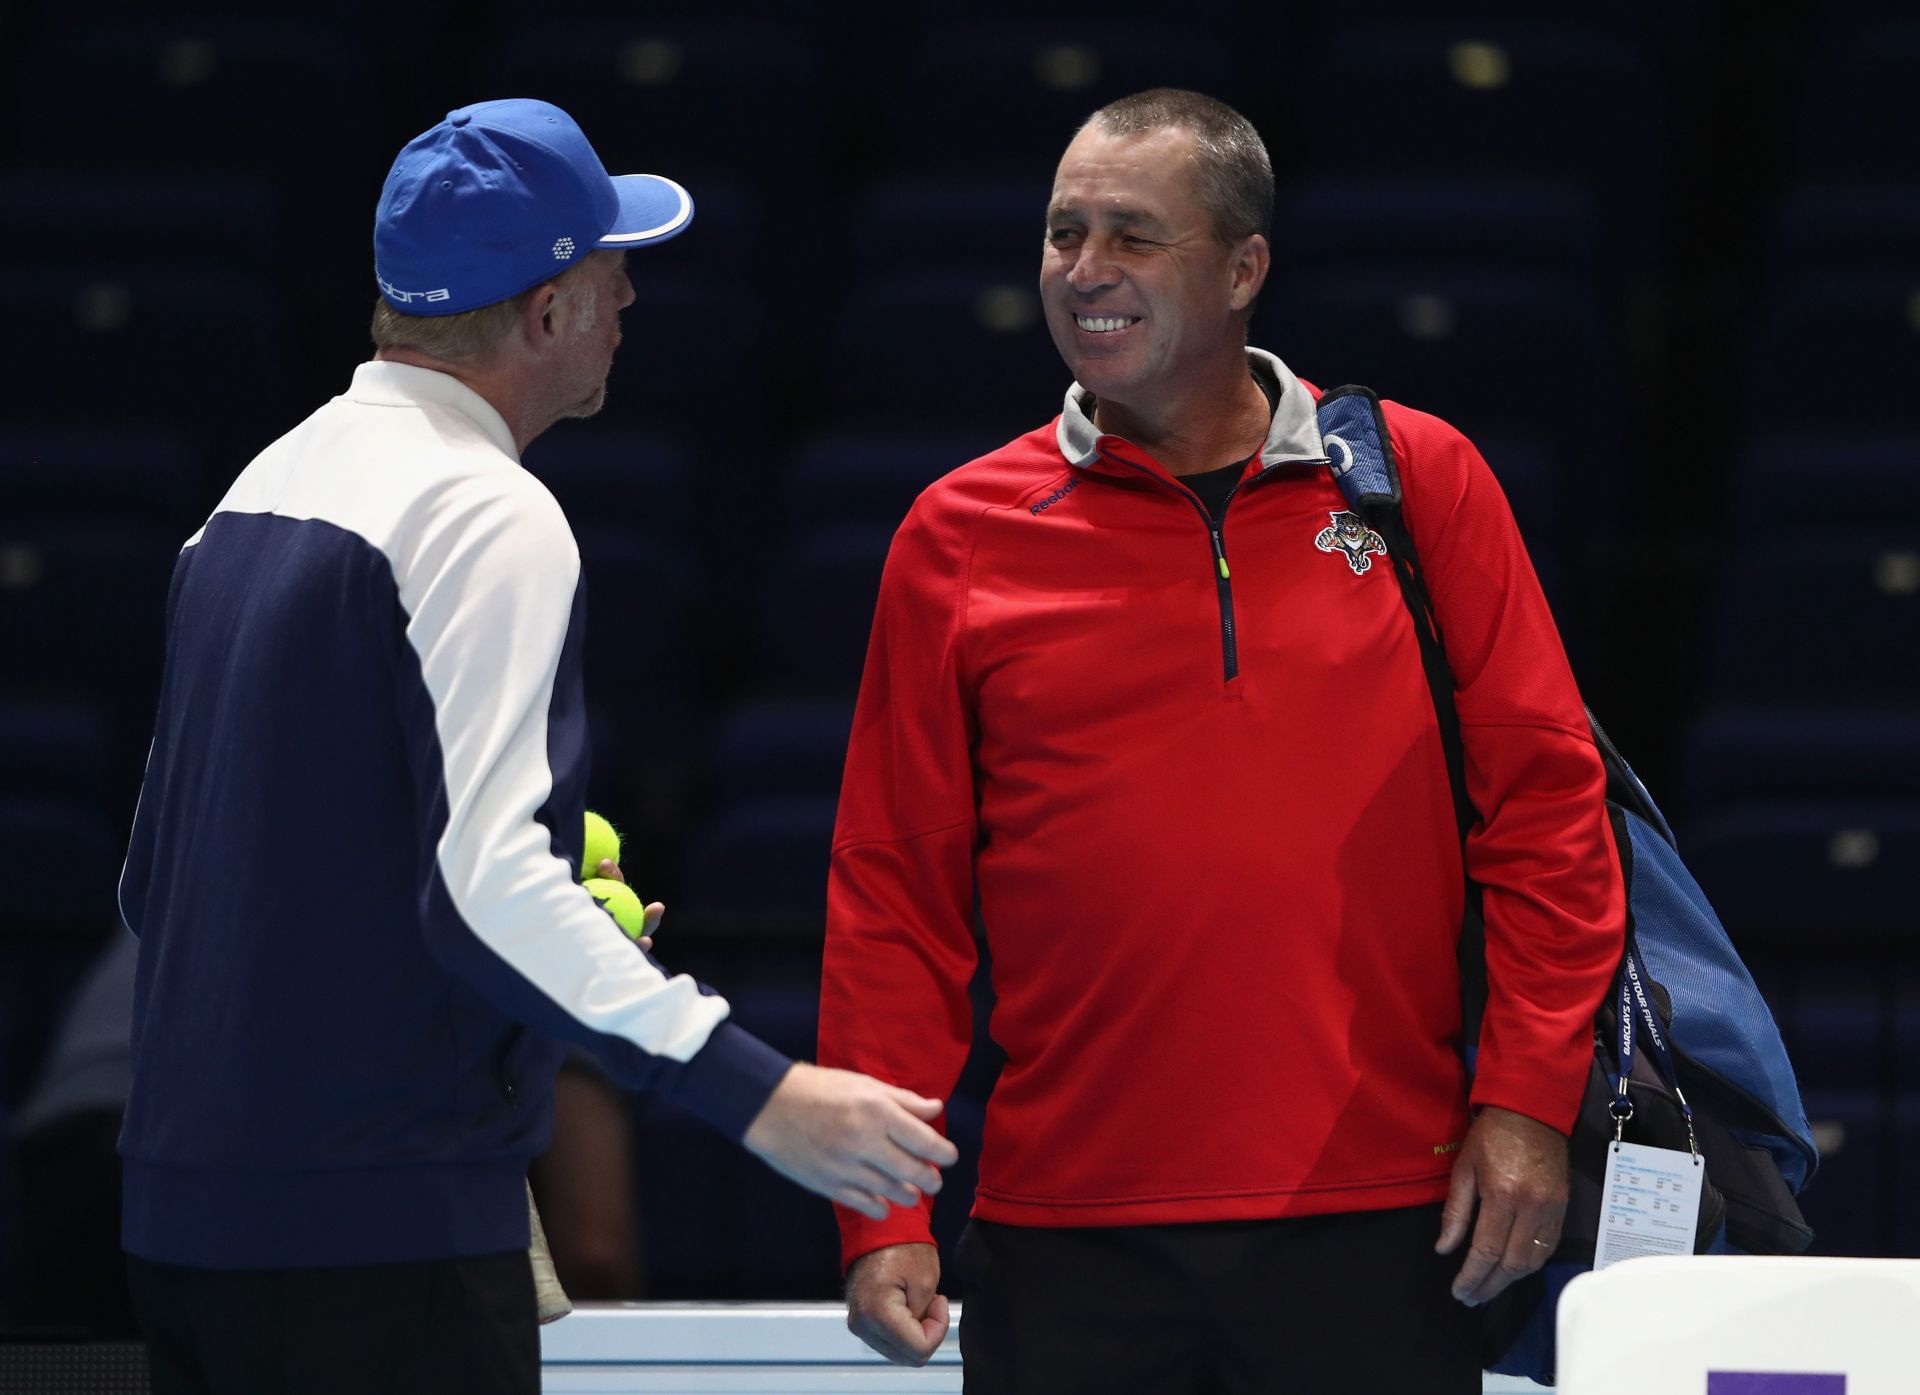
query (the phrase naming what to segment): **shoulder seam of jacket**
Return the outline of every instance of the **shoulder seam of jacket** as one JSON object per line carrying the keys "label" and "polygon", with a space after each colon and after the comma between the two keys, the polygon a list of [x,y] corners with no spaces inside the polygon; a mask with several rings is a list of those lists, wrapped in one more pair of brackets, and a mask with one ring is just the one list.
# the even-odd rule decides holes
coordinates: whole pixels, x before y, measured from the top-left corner
{"label": "shoulder seam of jacket", "polygon": [[995,511],[1010,511],[1019,505],[1015,503],[985,503],[977,509],[967,526],[967,545],[966,560],[960,576],[961,593],[958,599],[955,641],[956,671],[965,673],[966,644],[970,631],[971,579],[973,565],[977,554],[979,529],[986,514]]}

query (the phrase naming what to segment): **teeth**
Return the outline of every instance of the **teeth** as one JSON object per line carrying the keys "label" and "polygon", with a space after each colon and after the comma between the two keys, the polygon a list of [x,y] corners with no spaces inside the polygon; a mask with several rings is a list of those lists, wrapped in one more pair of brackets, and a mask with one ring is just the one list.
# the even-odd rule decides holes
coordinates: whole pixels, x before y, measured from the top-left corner
{"label": "teeth", "polygon": [[1085,331],[1099,333],[1109,332],[1121,329],[1137,321],[1137,317],[1104,317],[1098,318],[1082,316],[1076,316],[1076,323]]}

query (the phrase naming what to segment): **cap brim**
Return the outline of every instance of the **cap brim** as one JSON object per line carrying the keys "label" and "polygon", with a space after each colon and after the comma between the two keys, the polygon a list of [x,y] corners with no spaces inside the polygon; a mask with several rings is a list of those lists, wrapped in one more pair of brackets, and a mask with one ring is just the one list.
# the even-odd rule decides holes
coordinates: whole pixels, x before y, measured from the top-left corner
{"label": "cap brim", "polygon": [[619,200],[619,210],[613,227],[597,241],[600,248],[627,249],[665,241],[679,234],[690,224],[694,211],[692,199],[687,190],[673,180],[657,175],[636,174],[614,177],[612,181]]}

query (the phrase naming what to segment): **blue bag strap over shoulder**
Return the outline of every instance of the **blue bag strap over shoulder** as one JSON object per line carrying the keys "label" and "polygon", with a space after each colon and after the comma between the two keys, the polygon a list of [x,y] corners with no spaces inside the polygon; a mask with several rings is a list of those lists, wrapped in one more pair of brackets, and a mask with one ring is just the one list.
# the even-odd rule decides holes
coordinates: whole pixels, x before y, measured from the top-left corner
{"label": "blue bag strap over shoulder", "polygon": [[1328,391],[1321,397],[1316,413],[1323,445],[1337,481],[1350,506],[1364,517],[1374,508],[1399,509],[1401,494],[1398,472],[1377,396],[1369,389],[1353,384]]}

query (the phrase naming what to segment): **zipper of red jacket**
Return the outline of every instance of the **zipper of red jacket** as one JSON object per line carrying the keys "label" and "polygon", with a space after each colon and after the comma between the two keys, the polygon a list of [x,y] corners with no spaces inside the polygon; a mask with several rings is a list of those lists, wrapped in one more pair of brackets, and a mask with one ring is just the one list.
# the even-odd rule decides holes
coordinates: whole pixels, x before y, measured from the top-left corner
{"label": "zipper of red jacket", "polygon": [[1228,509],[1234,497],[1245,484],[1244,480],[1234,486],[1223,499],[1217,520],[1190,489],[1186,491],[1199,508],[1210,534],[1216,571],[1216,584],[1220,608],[1224,665],[1224,681],[1231,683],[1238,675],[1237,645],[1230,570],[1224,549],[1224,524]]}
{"label": "zipper of red jacket", "polygon": [[[1320,458],[1276,462],[1265,466],[1251,478],[1236,483],[1223,499],[1219,518],[1215,519],[1197,494],[1174,478],[1174,486],[1199,512],[1209,537],[1221,622],[1224,681],[1230,683],[1238,677],[1238,659],[1231,572],[1224,546],[1224,524],[1231,503],[1243,489],[1266,480],[1278,471],[1289,467],[1326,465],[1328,460]],[[1164,486],[1167,477],[1123,457],[1110,457]]]}

